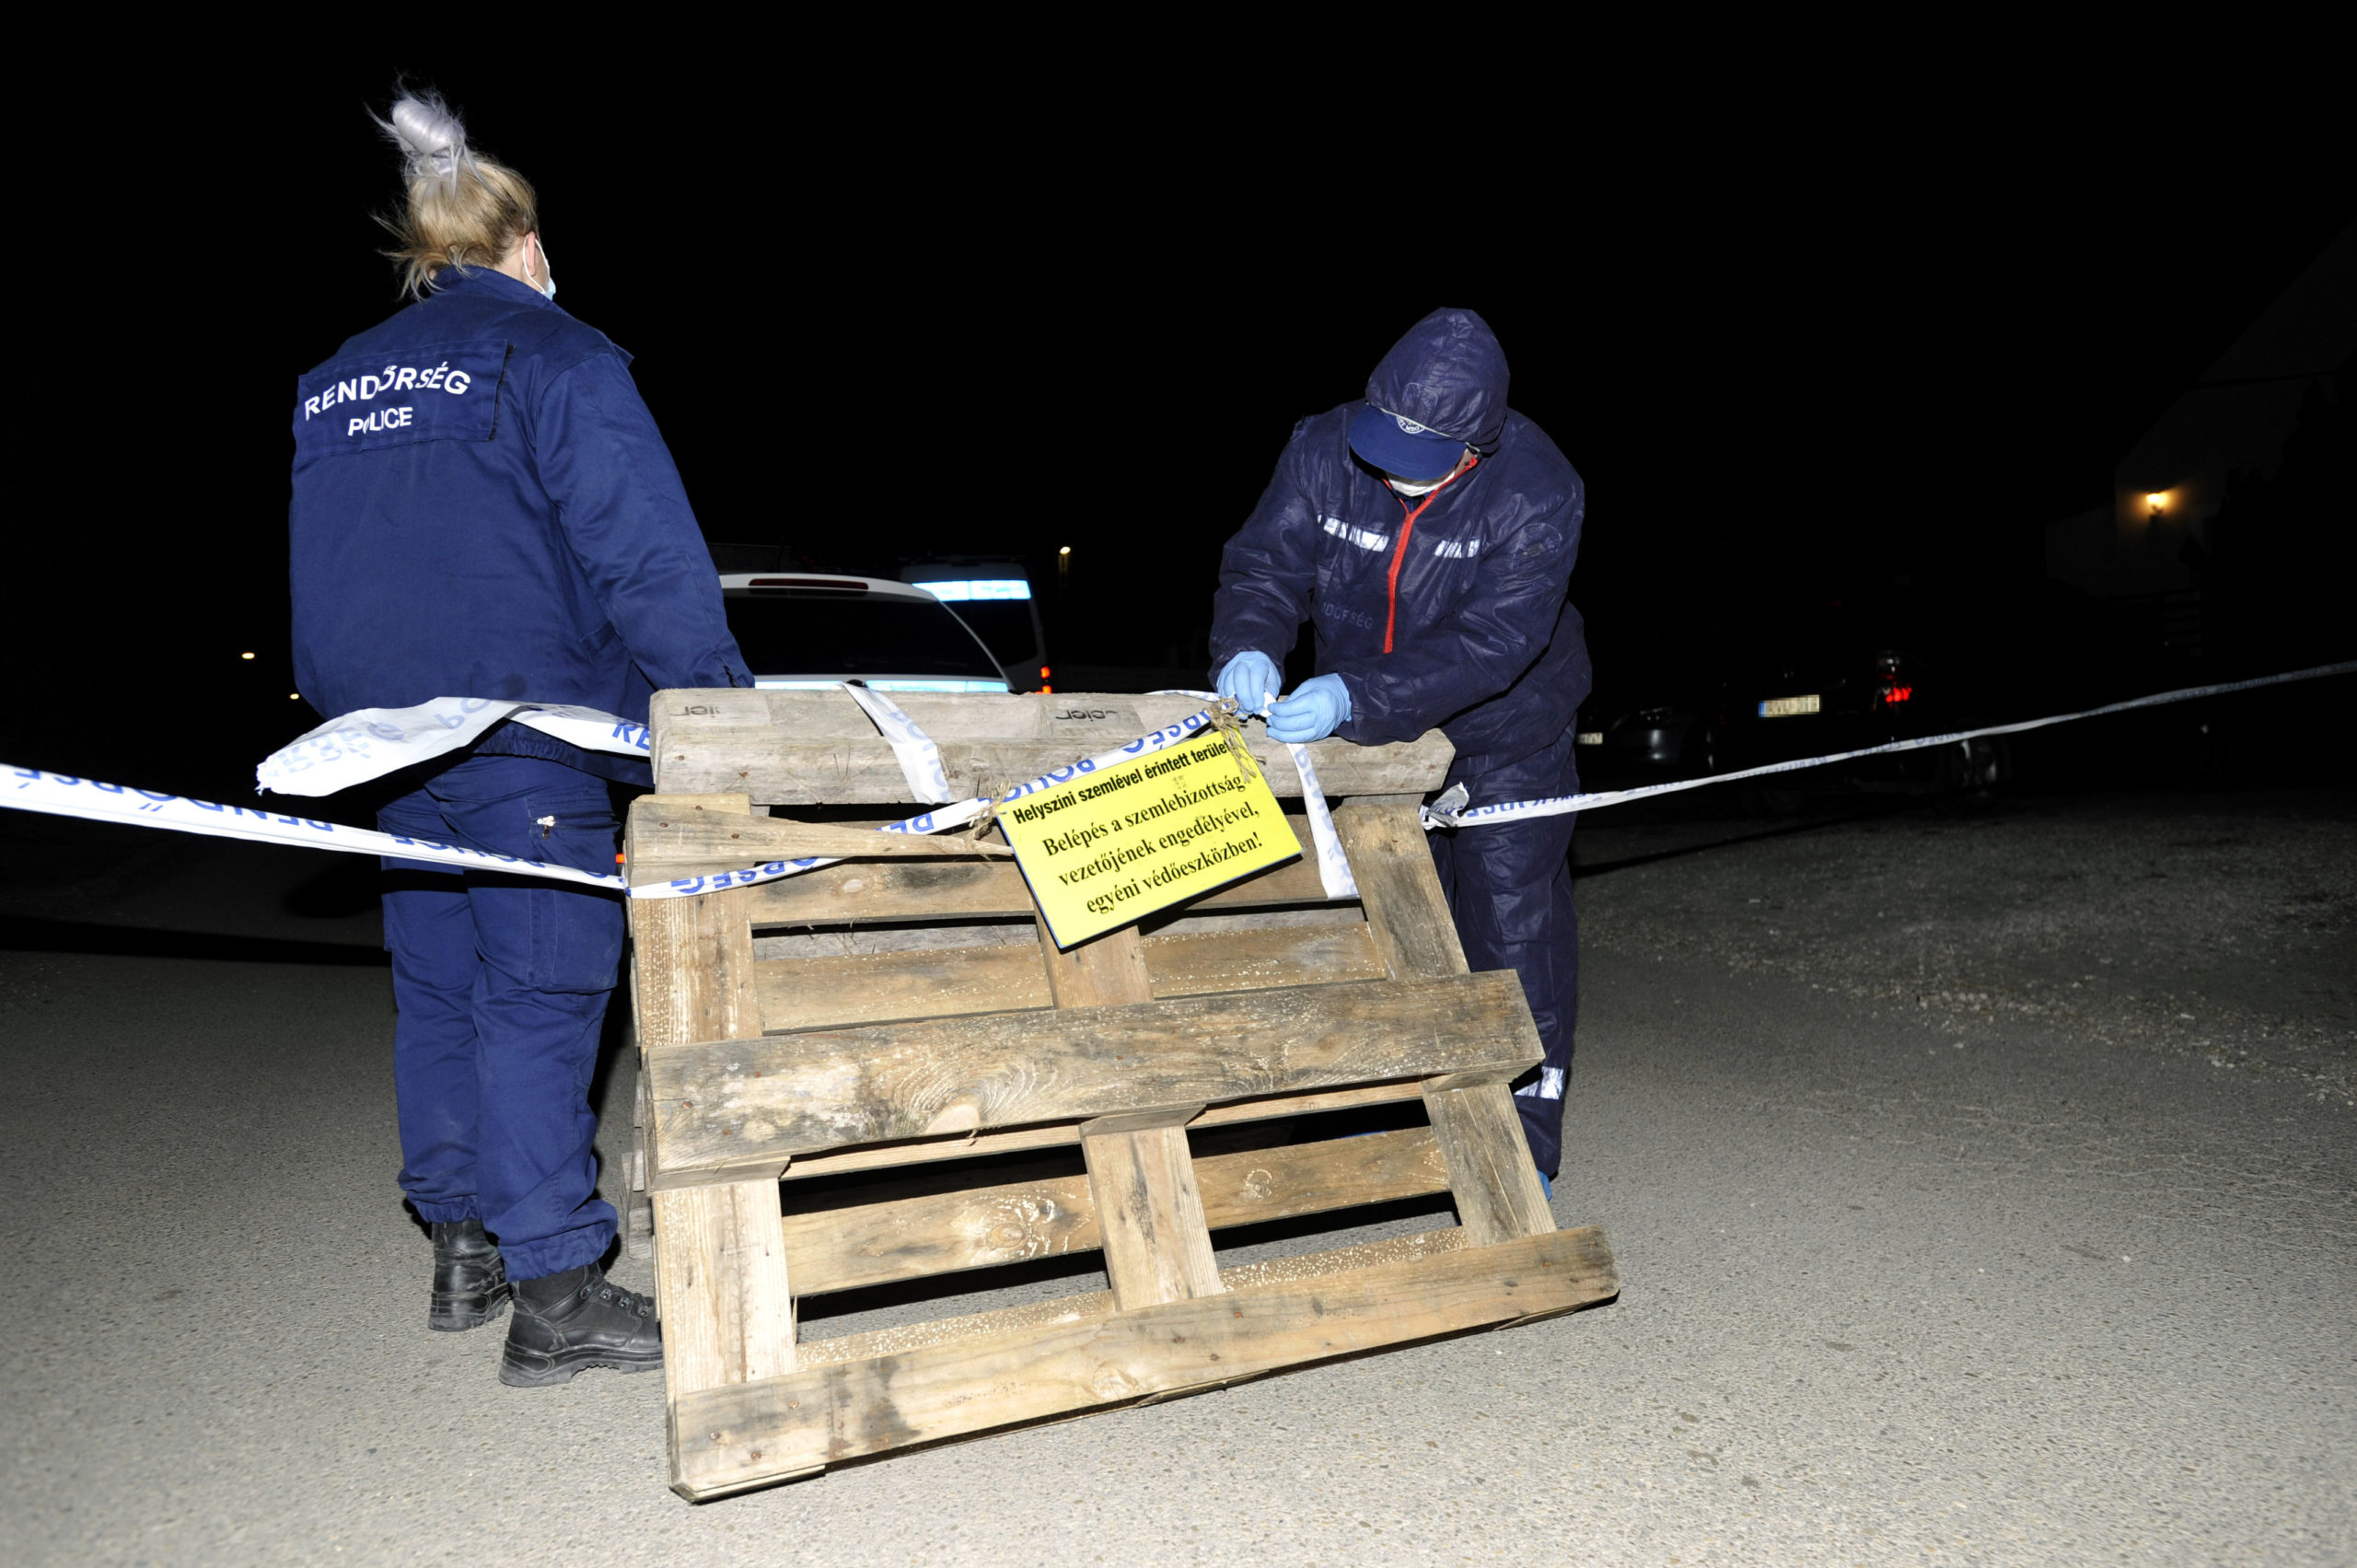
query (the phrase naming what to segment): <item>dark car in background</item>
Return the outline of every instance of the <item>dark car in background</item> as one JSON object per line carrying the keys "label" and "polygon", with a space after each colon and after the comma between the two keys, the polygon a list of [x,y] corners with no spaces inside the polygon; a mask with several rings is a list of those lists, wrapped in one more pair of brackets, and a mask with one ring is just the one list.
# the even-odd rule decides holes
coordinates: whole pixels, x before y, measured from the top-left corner
{"label": "dark car in background", "polygon": [[[1649,612],[1650,639],[1624,631],[1596,661],[1608,680],[1623,668],[1626,684],[1603,689],[1583,707],[1576,739],[1583,783],[1603,788],[1729,772],[1977,727],[2021,704],[2020,673],[1991,663],[1989,627],[1993,599],[1946,583],[1929,594],[1901,577],[1846,598],[1798,603],[1771,600],[1711,619]],[[1792,810],[1812,796],[1849,792],[1985,793],[2011,773],[2011,755],[2001,738],[1992,738],[1778,773],[1740,786],[1750,804]]]}
{"label": "dark car in background", "polygon": [[1711,774],[1720,771],[1720,735],[1723,723],[1716,696],[1644,701],[1634,704],[1593,699],[1582,708],[1575,738],[1577,761],[1584,780],[1597,783]]}
{"label": "dark car in background", "polygon": [[[1823,638],[1805,654],[1781,660],[1762,660],[1725,687],[1719,755],[1724,771],[1738,771],[1774,762],[1865,749],[1897,741],[1974,727],[1987,717],[1961,700],[1936,666],[1901,648],[1866,644],[1838,634]],[[1757,787],[1771,808],[1791,808],[1808,795],[1830,792],[1986,793],[2010,773],[2010,759],[2000,737],[1897,752],[1771,776]]]}

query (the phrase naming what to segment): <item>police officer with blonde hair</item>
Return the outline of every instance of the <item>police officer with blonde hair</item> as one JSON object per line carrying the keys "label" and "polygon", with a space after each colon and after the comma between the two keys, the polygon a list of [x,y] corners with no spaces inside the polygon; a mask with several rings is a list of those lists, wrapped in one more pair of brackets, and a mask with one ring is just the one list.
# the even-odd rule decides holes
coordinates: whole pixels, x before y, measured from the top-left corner
{"label": "police officer with blonde hair", "polygon": [[[403,157],[407,201],[390,219],[412,305],[353,338],[297,384],[290,532],[296,667],[300,691],[321,714],[405,707],[445,696],[583,705],[644,723],[655,689],[750,684],[724,616],[717,580],[668,452],[614,344],[560,308],[533,189],[517,172],[470,148],[463,126],[437,98],[403,94],[384,125]],[[597,1117],[586,1098],[622,947],[624,913],[615,894],[549,881],[388,859],[383,905],[398,1013],[393,1051],[405,1196],[434,1240],[430,1328],[470,1330],[514,1304],[499,1377],[512,1386],[560,1384],[585,1367],[657,1368],[663,1355],[652,1302],[603,1278],[617,1216],[595,1192]],[[617,823],[610,783],[647,783],[645,764],[584,751],[535,730],[505,725],[381,809],[380,829],[604,874],[615,867]]]}

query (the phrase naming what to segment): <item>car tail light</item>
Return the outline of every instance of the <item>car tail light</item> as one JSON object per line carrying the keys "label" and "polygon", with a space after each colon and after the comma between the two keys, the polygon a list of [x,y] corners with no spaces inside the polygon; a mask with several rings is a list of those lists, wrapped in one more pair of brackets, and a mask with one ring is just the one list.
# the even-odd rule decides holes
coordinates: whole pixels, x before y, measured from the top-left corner
{"label": "car tail light", "polygon": [[1912,694],[1912,685],[1889,684],[1882,688],[1878,694],[1877,701],[1885,704],[1895,705],[1910,701]]}

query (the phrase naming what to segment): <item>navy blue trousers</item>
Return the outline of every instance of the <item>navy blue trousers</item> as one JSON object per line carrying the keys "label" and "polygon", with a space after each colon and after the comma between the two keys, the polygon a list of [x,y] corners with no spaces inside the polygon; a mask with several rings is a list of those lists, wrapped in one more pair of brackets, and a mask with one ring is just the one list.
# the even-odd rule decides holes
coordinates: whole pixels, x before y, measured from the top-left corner
{"label": "navy blue trousers", "polygon": [[[616,1211],[595,1194],[597,1116],[587,1102],[605,1011],[618,975],[625,920],[619,896],[555,882],[386,858],[383,909],[396,997],[395,1083],[403,1159],[400,1186],[421,1218],[440,1223],[478,1217],[499,1246],[510,1278],[538,1278],[598,1260],[616,1234]],[[605,782],[560,763],[533,758],[473,755],[377,813],[384,831],[610,874],[618,828]]]}
{"label": "navy blue trousers", "polygon": [[[1515,1099],[1537,1168],[1551,1180],[1560,1171],[1563,1100],[1572,1065],[1578,1000],[1578,926],[1568,856],[1576,817],[1568,815],[1437,831],[1430,835],[1432,853],[1469,965],[1475,971],[1512,969],[1519,976],[1544,1049],[1543,1063],[1515,1086]],[[1463,778],[1474,806],[1565,795],[1578,789],[1571,734],[1533,759],[1500,770]]]}

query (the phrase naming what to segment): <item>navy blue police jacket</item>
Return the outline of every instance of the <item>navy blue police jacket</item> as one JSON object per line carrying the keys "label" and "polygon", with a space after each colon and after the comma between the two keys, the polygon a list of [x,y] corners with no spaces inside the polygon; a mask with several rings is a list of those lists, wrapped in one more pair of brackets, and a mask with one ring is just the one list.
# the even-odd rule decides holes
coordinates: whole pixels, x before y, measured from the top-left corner
{"label": "navy blue police jacket", "polygon": [[[746,664],[726,625],[717,577],[671,458],[626,368],[629,354],[528,286],[494,271],[445,270],[433,295],[356,336],[297,383],[290,530],[295,668],[300,693],[325,715],[456,696],[586,705],[643,724],[655,689],[749,685]],[[584,760],[563,744],[509,725],[481,749]]]}
{"label": "navy blue police jacket", "polygon": [[1467,440],[1479,461],[1428,498],[1401,497],[1352,452],[1347,436],[1357,401],[1299,421],[1252,516],[1226,546],[1214,605],[1213,674],[1237,653],[1254,649],[1282,662],[1306,621],[1313,626],[1318,672],[1339,674],[1349,691],[1352,715],[1335,733],[1360,745],[1411,739],[1437,726],[1457,749],[1454,776],[1474,779],[1535,755],[1561,740],[1593,683],[1582,620],[1567,596],[1584,517],[1584,482],[1539,426],[1506,407],[1506,361],[1488,326],[1470,311],[1437,311],[1386,355],[1368,385],[1366,401]]}

